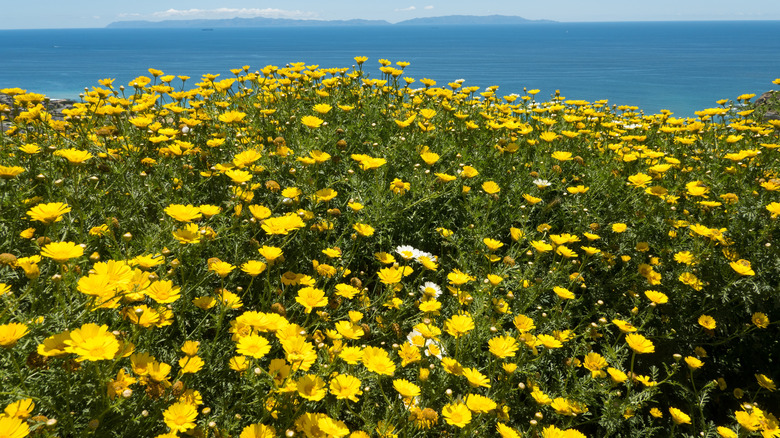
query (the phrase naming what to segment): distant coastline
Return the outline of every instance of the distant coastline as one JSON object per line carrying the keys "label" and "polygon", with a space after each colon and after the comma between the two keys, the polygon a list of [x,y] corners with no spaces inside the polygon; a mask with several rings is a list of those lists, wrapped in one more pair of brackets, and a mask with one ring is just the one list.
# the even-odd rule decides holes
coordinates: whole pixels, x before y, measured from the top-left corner
{"label": "distant coastline", "polygon": [[312,20],[269,18],[262,17],[246,18],[215,19],[177,20],[149,21],[141,20],[112,22],[105,28],[198,28],[202,29],[229,28],[277,27],[286,26],[435,26],[491,25],[507,25],[545,23],[555,23],[551,20],[532,20],[517,16],[493,15],[484,16],[464,15],[452,15],[447,16],[418,18],[393,23],[383,20],[365,20],[361,19],[341,20]]}

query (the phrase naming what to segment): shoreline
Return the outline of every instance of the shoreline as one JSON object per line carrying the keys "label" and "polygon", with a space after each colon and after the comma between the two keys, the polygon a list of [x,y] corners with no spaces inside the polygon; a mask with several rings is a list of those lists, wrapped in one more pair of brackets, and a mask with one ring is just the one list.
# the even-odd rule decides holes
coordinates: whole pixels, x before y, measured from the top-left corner
{"label": "shoreline", "polygon": [[[64,120],[65,117],[62,111],[70,108],[78,101],[70,99],[47,98],[44,100],[43,104],[49,114],[51,114],[53,120]],[[7,131],[13,123],[13,119],[21,112],[21,108],[15,106],[13,99],[13,97],[7,94],[0,93],[0,105],[8,106],[8,109],[4,109],[0,112],[7,118],[0,123],[3,132]]]}

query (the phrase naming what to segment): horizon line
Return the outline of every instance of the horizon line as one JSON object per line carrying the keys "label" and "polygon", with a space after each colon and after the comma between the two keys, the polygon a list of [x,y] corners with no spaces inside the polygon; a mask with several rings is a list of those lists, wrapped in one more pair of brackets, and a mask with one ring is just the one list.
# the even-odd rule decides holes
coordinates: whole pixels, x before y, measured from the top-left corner
{"label": "horizon line", "polygon": [[[590,23],[597,24],[620,23],[672,23],[695,22],[769,22],[780,21],[780,19],[752,18],[710,19],[684,18],[686,19],[656,20],[591,20],[573,21],[545,19],[527,19],[529,23],[497,24],[489,24],[495,26],[512,26],[558,24],[583,24]],[[393,22],[382,19],[367,19],[361,18],[339,19],[290,19],[284,18],[280,20],[305,21],[319,21],[323,22],[361,20],[368,21],[383,21],[392,26],[403,22],[420,18],[439,18],[448,16],[436,16],[434,17],[419,17]],[[27,30],[79,30],[104,29],[111,30],[108,25],[91,27],[44,27],[22,28],[0,28],[0,31]],[[237,17],[222,19],[170,19],[157,21],[143,20],[125,20],[110,22],[112,23],[131,22],[160,23],[178,21],[188,21],[207,20],[211,21],[230,20],[238,18],[252,19],[257,18],[279,19],[277,18],[257,16],[258,17]],[[436,24],[436,26],[483,26],[488,24]],[[224,28],[228,29],[273,27],[271,26],[259,26],[243,27],[237,26]],[[187,29],[178,27],[160,27],[157,29]],[[120,28],[112,30],[128,30],[133,28]],[[476,17],[488,17],[490,16],[462,15]],[[502,17],[525,18],[518,16],[504,16]],[[284,26],[272,26],[276,27],[286,27]]]}

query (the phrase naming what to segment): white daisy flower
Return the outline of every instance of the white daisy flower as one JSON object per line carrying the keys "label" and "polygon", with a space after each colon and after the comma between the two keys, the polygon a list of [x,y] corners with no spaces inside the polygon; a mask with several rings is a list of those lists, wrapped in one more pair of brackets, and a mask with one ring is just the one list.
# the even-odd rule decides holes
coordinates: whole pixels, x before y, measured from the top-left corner
{"label": "white daisy flower", "polygon": [[542,179],[536,179],[532,182],[540,189],[543,189],[550,186],[551,184],[548,180]]}
{"label": "white daisy flower", "polygon": [[418,258],[421,252],[413,247],[408,245],[403,245],[396,247],[395,251],[403,258],[407,260],[410,260]]}
{"label": "white daisy flower", "polygon": [[424,347],[426,356],[433,355],[439,359],[444,355],[447,353],[438,341],[431,339],[425,339],[420,332],[416,330],[412,330],[407,336],[407,339],[411,345],[418,347]]}
{"label": "white daisy flower", "polygon": [[440,296],[442,292],[440,287],[436,284],[432,282],[426,282],[420,286],[420,291],[427,297],[432,298],[436,298]]}

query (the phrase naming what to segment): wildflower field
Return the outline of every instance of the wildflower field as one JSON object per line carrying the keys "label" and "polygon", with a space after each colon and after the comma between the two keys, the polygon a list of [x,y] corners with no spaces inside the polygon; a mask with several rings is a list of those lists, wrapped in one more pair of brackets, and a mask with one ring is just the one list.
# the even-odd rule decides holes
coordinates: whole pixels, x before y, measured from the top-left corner
{"label": "wildflower field", "polygon": [[58,121],[47,112],[45,96],[19,89],[1,89],[14,103],[0,107],[0,366],[0,437],[433,437],[780,436],[780,401],[775,382],[780,376],[780,225],[780,122],[762,120],[747,105],[754,95],[736,96],[687,119],[666,112],[646,116],[638,108],[567,99],[557,93],[544,102],[534,90],[504,96],[496,89],[406,77],[406,63],[380,60],[382,76],[374,79],[363,72],[364,56],[351,68],[324,69],[299,63],[254,71],[247,66],[197,80],[152,69],[124,86],[104,78]]}

